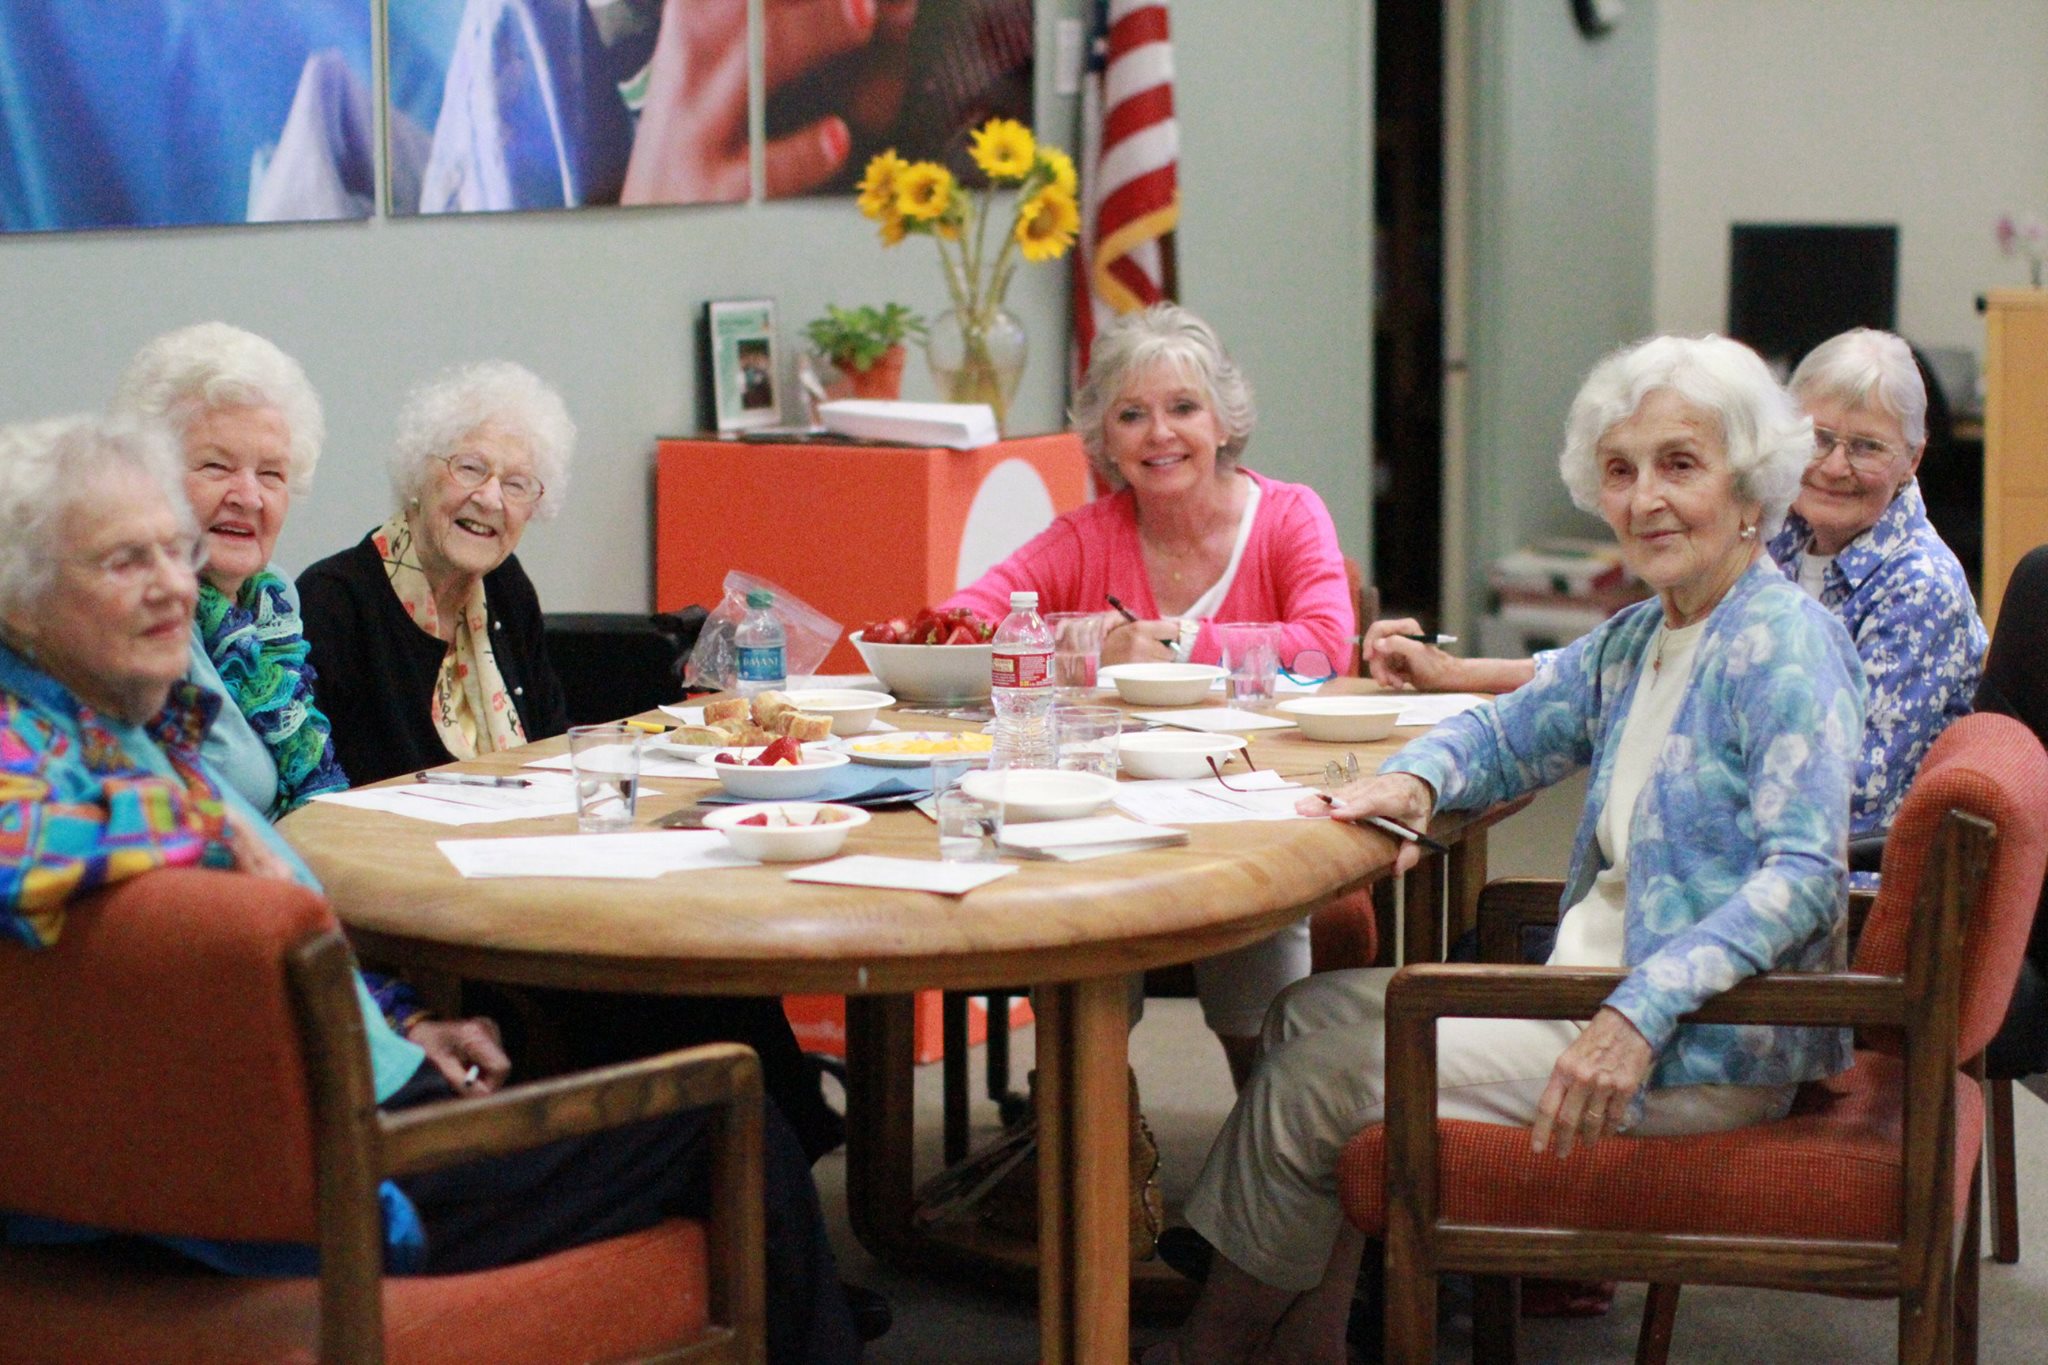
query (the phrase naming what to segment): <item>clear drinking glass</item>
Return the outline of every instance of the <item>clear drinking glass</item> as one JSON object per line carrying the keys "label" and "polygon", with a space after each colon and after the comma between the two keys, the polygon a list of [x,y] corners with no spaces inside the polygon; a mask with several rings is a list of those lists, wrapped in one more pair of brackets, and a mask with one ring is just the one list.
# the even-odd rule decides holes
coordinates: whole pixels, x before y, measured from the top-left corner
{"label": "clear drinking glass", "polygon": [[1259,705],[1271,703],[1275,695],[1282,627],[1275,622],[1233,622],[1216,624],[1222,655],[1222,666],[1226,669],[1228,697],[1232,705]]}
{"label": "clear drinking glass", "polygon": [[939,793],[935,800],[940,856],[945,862],[988,862],[997,860],[997,843],[1002,829],[1002,806],[998,803],[982,801],[955,787]]}
{"label": "clear drinking glass", "polygon": [[1123,716],[1116,707],[1059,705],[1054,708],[1053,719],[1056,766],[1062,769],[1096,773],[1114,780],[1119,768],[1118,748]]}
{"label": "clear drinking glass", "polygon": [[1094,696],[1105,618],[1100,612],[1061,612],[1046,614],[1045,619],[1054,632],[1054,683],[1061,699],[1086,700]]}
{"label": "clear drinking glass", "polygon": [[631,828],[636,810],[643,731],[625,725],[609,724],[571,727],[568,733],[577,797],[579,832],[615,832]]}

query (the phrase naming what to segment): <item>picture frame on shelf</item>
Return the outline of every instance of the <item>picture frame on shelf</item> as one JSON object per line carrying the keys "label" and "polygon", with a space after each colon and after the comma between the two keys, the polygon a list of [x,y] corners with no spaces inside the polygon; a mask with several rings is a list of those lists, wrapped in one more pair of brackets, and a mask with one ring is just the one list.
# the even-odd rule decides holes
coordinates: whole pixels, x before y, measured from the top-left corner
{"label": "picture frame on shelf", "polygon": [[700,390],[707,398],[705,426],[722,433],[776,426],[781,422],[780,357],[774,301],[765,299],[708,301],[705,305],[700,337],[705,375]]}

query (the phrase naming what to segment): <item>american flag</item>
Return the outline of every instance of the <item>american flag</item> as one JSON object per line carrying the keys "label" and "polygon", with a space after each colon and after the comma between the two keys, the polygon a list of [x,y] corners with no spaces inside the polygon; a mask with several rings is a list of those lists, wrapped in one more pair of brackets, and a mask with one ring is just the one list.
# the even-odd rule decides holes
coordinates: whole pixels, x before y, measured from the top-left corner
{"label": "american flag", "polygon": [[1084,374],[1094,333],[1114,316],[1173,298],[1178,294],[1173,239],[1179,212],[1177,173],[1179,134],[1173,106],[1173,69],[1167,6],[1162,0],[1096,0],[1096,29],[1082,104],[1082,228],[1074,262],[1076,364]]}

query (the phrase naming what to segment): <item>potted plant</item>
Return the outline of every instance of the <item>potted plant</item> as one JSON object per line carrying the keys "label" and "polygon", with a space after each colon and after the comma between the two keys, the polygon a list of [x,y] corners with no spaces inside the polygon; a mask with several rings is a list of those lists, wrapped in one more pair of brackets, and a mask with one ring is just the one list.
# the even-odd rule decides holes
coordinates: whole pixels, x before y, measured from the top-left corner
{"label": "potted plant", "polygon": [[890,303],[878,308],[863,305],[848,309],[828,304],[825,315],[807,324],[805,333],[816,350],[838,371],[840,378],[826,389],[830,396],[893,399],[900,395],[906,338],[923,338],[926,328],[923,319],[902,304]]}

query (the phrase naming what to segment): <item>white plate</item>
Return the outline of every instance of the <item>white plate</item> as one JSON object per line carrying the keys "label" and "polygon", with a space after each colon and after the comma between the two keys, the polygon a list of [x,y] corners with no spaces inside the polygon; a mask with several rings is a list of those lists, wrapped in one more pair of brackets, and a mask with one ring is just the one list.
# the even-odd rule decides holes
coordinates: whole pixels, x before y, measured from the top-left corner
{"label": "white plate", "polygon": [[896,742],[924,740],[939,741],[954,737],[958,732],[904,731],[845,742],[843,751],[857,763],[888,767],[927,767],[934,763],[985,765],[993,748],[978,751],[931,754],[899,754],[871,751],[873,746]]}
{"label": "white plate", "polygon": [[1122,736],[1119,761],[1130,776],[1140,779],[1188,779],[1212,776],[1206,760],[1211,757],[1224,766],[1248,745],[1241,735],[1199,733],[1185,730],[1157,730]]}
{"label": "white plate", "polygon": [[643,752],[660,754],[688,761],[698,761],[729,746],[722,744],[676,744],[657,739],[651,739],[643,744]]}
{"label": "white plate", "polygon": [[1113,799],[1118,788],[1114,779],[1084,772],[1041,769],[1008,769],[967,773],[960,782],[961,789],[977,799],[1002,804],[1005,822],[1068,819],[1090,815]]}

